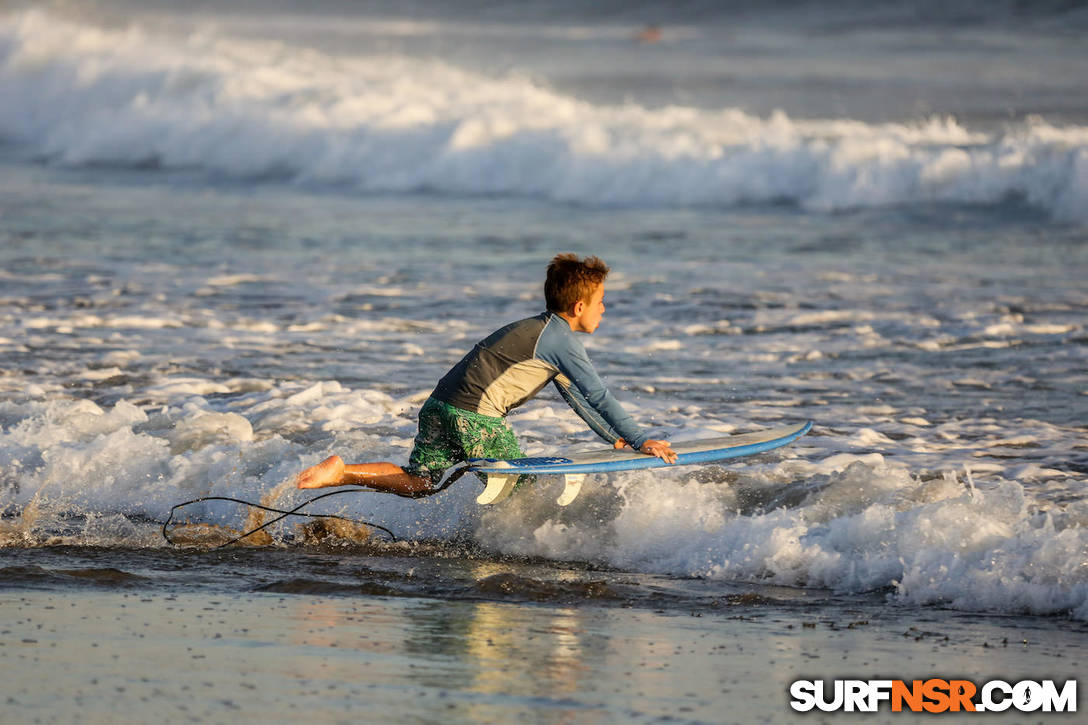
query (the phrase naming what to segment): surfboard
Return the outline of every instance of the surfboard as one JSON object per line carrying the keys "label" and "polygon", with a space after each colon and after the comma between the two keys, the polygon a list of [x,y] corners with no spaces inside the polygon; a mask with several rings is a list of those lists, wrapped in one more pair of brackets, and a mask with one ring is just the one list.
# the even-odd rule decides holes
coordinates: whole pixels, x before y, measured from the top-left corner
{"label": "surfboard", "polygon": [[573,454],[568,457],[533,457],[505,460],[482,458],[467,460],[468,469],[486,476],[486,488],[477,499],[477,503],[485,505],[499,502],[510,495],[519,476],[527,474],[542,475],[562,475],[565,480],[564,490],[556,502],[563,507],[574,501],[587,474],[660,468],[672,465],[702,464],[757,454],[784,446],[809,432],[813,422],[807,421],[800,424],[743,434],[700,440],[671,442],[672,448],[679,455],[675,464],[669,464],[659,458],[643,454],[628,448],[618,450],[610,448]]}

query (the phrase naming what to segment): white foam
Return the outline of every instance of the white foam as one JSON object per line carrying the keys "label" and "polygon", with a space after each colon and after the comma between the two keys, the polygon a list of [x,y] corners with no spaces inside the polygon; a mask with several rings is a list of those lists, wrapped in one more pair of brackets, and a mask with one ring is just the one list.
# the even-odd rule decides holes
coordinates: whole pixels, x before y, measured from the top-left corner
{"label": "white foam", "polygon": [[[1063,503],[1035,498],[1024,486],[1044,476],[1066,481],[1063,471],[1021,461],[1007,467],[993,460],[972,460],[970,485],[953,472],[921,478],[873,447],[898,457],[912,444],[920,449],[913,460],[952,461],[967,440],[989,430],[992,445],[976,445],[977,450],[1056,445],[1061,432],[1037,423],[1012,436],[985,419],[968,423],[951,422],[927,428],[927,440],[895,442],[879,430],[862,428],[846,436],[809,436],[772,457],[740,467],[665,470],[588,477],[581,496],[564,510],[553,505],[560,485],[548,478],[502,505],[482,510],[472,502],[479,488],[467,479],[436,499],[410,502],[388,496],[344,497],[330,510],[388,525],[405,537],[449,539],[468,536],[499,552],[593,561],[644,572],[821,587],[852,593],[887,588],[901,601],[994,611],[1067,612],[1088,620],[1088,577],[1082,567],[1088,544],[1088,509],[1079,497]],[[173,401],[150,413],[123,401],[106,409],[89,401],[58,398],[1,404],[0,463],[4,510],[29,514],[26,539],[49,535],[54,517],[83,512],[90,515],[82,532],[70,541],[108,545],[162,545],[155,531],[133,534],[132,513],[162,520],[171,505],[199,495],[220,494],[258,500],[306,466],[336,452],[353,461],[388,460],[403,463],[412,444],[419,394],[400,400],[374,389],[352,389],[336,381],[250,386],[240,379],[221,388],[250,391],[223,410],[201,397],[205,381],[174,379]],[[555,451],[557,435],[587,436],[569,409],[539,400],[513,420],[530,456]],[[239,526],[242,514],[234,504],[210,503],[190,513],[202,521]],[[320,445],[287,440],[296,432],[320,435]],[[671,413],[700,419],[705,414],[695,405]],[[306,493],[288,490],[280,503],[301,502]],[[897,412],[876,404],[870,412],[894,420]],[[724,421],[706,432],[734,429]],[[1044,494],[1062,489],[1035,488]]]}
{"label": "white foam", "polygon": [[69,333],[75,329],[86,328],[147,329],[162,329],[183,327],[184,323],[176,319],[141,315],[120,315],[103,317],[98,315],[79,313],[74,313],[66,318],[50,317],[39,317],[29,318],[23,321],[23,326],[29,329],[52,329]]}
{"label": "white foam", "polygon": [[[329,56],[311,50],[204,31],[183,37],[131,27],[108,30],[69,22],[38,9],[0,15],[0,134],[32,153],[66,165],[101,163],[195,169],[226,178],[274,177],[306,184],[337,184],[369,192],[430,191],[440,193],[527,196],[592,205],[723,205],[791,201],[809,209],[828,210],[922,202],[997,204],[1018,196],[1061,219],[1088,222],[1088,126],[1058,126],[1036,118],[991,134],[969,130],[950,117],[877,125],[845,119],[802,121],[777,113],[763,119],[735,109],[708,110],[680,107],[597,106],[567,97],[518,76],[489,77],[437,62],[385,55]],[[228,286],[255,280],[226,276],[217,279]]]}
{"label": "white foam", "polygon": [[[787,500],[789,487],[743,477],[731,485],[687,483],[643,474],[624,474],[606,482],[602,477],[588,480],[582,497],[560,516],[546,514],[547,496],[536,503],[525,497],[505,511],[484,514],[480,535],[486,543],[519,553],[561,558],[592,558],[618,567],[680,575],[822,587],[850,593],[892,587],[898,600],[974,610],[1041,613],[1069,612],[1082,619],[1088,616],[1088,578],[1083,570],[1084,553],[1088,550],[1088,529],[1076,524],[1075,510],[1056,516],[1036,510],[1018,482],[997,480],[981,488],[967,487],[950,474],[924,483],[911,477],[905,469],[873,459],[855,461],[800,499],[798,504],[766,511],[738,512],[747,488]],[[620,511],[612,518],[601,522],[602,500],[618,498]]]}
{"label": "white foam", "polygon": [[87,380],[98,381],[105,380],[123,373],[120,368],[114,367],[109,368],[99,368],[91,370],[86,370],[81,373],[79,377]]}
{"label": "white foam", "polygon": [[202,410],[190,403],[185,409],[184,417],[177,421],[167,437],[171,444],[171,451],[176,455],[188,450],[194,450],[217,444],[229,444],[251,442],[254,438],[252,426],[247,419],[236,413],[218,413]]}
{"label": "white foam", "polygon": [[[198,397],[177,408],[167,406],[150,415],[123,400],[108,410],[83,399],[0,404],[0,416],[17,421],[0,432],[0,510],[21,515],[22,543],[79,543],[104,546],[135,545],[160,546],[164,543],[155,527],[142,528],[138,537],[133,534],[133,514],[163,521],[171,505],[202,495],[221,495],[258,500],[293,477],[303,467],[335,452],[354,460],[405,460],[415,422],[390,415],[385,408],[399,405],[377,391],[351,391],[332,385],[329,398],[309,400],[307,415],[318,419],[318,425],[341,416],[356,430],[365,422],[402,427],[407,435],[378,440],[364,433],[349,432],[327,439],[328,450],[308,450],[287,441],[277,431],[261,430],[250,421],[262,418],[258,408],[298,409],[281,391],[270,391],[241,413],[213,411]],[[341,513],[380,519],[400,533],[420,538],[454,538],[475,515],[474,492],[468,487],[440,502],[408,502],[388,496],[346,497],[339,503]],[[188,511],[196,520],[238,526],[247,512],[231,503],[212,502]],[[86,522],[77,533],[56,534],[57,524],[73,514],[86,514]],[[288,489],[280,503],[297,504],[311,493]],[[351,406],[335,405],[336,398],[354,401]]]}
{"label": "white foam", "polygon": [[249,283],[259,283],[269,281],[258,275],[248,274],[242,274],[220,275],[209,278],[206,282],[207,285],[213,287],[229,287]]}
{"label": "white foam", "polygon": [[144,390],[150,395],[157,398],[166,399],[190,396],[202,396],[221,393],[227,393],[231,390],[225,384],[200,378],[184,376],[166,378],[155,384],[150,385]]}

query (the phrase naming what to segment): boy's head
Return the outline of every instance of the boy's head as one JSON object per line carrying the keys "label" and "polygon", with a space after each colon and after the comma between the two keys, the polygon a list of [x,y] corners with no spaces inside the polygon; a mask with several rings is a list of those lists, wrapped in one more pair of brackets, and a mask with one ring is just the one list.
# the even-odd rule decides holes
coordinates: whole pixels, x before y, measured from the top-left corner
{"label": "boy's head", "polygon": [[602,260],[595,256],[590,256],[583,259],[572,253],[564,253],[554,257],[548,266],[545,284],[545,297],[547,310],[558,313],[571,313],[577,302],[582,301],[588,303],[596,290],[603,283],[609,272],[609,268]]}
{"label": "boy's head", "polygon": [[545,294],[547,309],[562,316],[571,326],[574,331],[592,333],[597,329],[605,309],[603,302],[603,283],[609,271],[607,265],[595,255],[580,260],[575,254],[559,254],[549,263],[545,285]]}

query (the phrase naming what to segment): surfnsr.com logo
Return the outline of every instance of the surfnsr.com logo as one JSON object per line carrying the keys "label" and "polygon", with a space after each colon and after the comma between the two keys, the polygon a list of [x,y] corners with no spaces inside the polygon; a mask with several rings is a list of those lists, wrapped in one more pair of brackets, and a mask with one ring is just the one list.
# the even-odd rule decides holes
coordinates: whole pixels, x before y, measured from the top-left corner
{"label": "surfnsr.com logo", "polygon": [[797,680],[790,685],[791,706],[795,711],[805,712],[817,709],[826,712],[876,712],[886,703],[892,712],[904,711],[933,713],[956,712],[1003,712],[1011,708],[1021,712],[1077,712],[1077,680],[1067,680],[1060,686],[1051,680],[1034,681],[1026,680],[1014,683],[997,680],[988,681],[980,687],[968,680],[949,680],[932,678],[924,680],[834,680],[829,688],[822,680]]}

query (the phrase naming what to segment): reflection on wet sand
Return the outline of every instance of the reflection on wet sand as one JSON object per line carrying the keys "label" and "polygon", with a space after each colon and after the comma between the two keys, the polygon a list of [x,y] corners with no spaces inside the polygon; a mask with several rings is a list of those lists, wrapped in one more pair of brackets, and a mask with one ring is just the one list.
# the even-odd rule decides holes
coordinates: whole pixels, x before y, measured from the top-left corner
{"label": "reflection on wet sand", "polygon": [[[739,605],[730,616],[669,613],[627,608],[383,597],[185,594],[149,595],[147,591],[107,591],[85,585],[77,589],[0,591],[0,612],[9,612],[11,635],[0,650],[6,717],[16,720],[111,722],[118,711],[134,721],[239,720],[329,722],[355,721],[438,722],[732,722],[779,721],[789,714],[786,696],[792,678],[872,673],[911,677],[951,671],[1017,680],[1045,670],[1069,678],[1083,659],[1085,633],[1080,625],[1037,618],[977,618],[934,610],[924,622],[880,603],[863,612],[825,604],[817,609]],[[997,714],[992,722],[1017,721]]]}
{"label": "reflection on wet sand", "polygon": [[466,652],[472,663],[468,670],[476,672],[470,690],[488,694],[509,694],[513,683],[536,681],[542,692],[555,696],[577,692],[580,688],[579,680],[589,669],[594,657],[587,649],[578,609],[559,609],[548,612],[549,619],[527,630],[509,625],[509,604],[480,603],[473,607]]}

